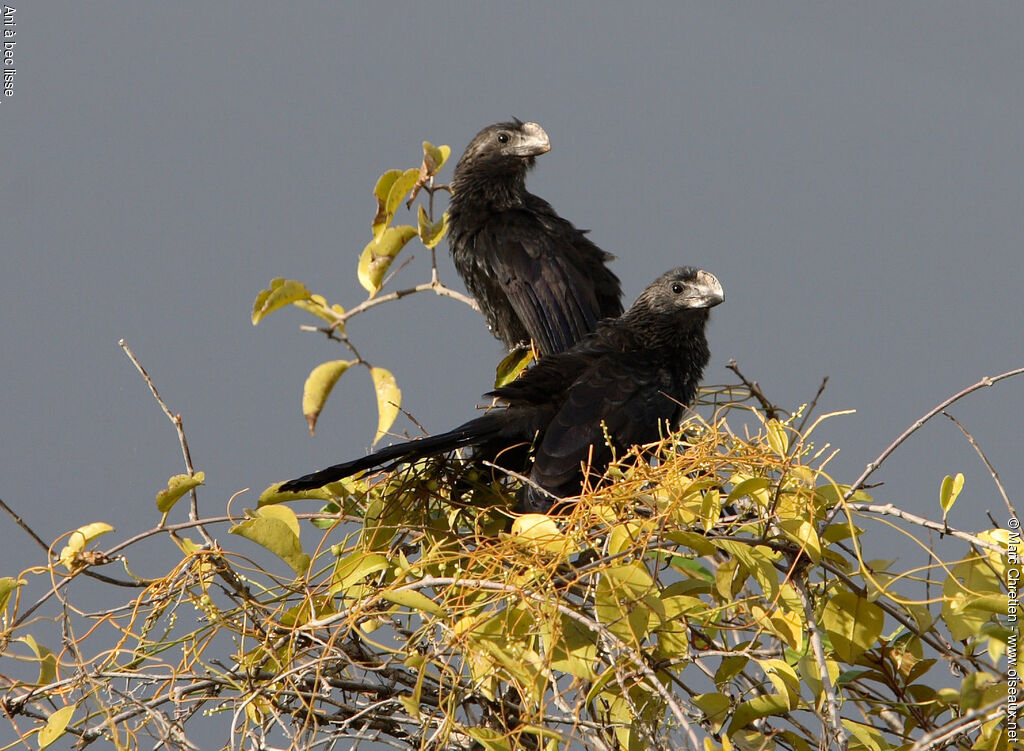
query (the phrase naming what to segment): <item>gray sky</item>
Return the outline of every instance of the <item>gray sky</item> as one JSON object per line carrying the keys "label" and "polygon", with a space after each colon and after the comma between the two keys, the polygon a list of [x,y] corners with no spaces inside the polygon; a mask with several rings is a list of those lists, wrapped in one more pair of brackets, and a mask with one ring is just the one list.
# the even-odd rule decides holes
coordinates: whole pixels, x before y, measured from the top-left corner
{"label": "gray sky", "polygon": [[[297,328],[309,318],[298,311],[276,313],[254,330],[248,319],[253,298],[275,276],[293,277],[348,308],[365,297],[355,278],[356,257],[370,236],[373,184],[383,169],[418,165],[421,140],[450,144],[457,156],[480,126],[513,116],[540,122],[553,140],[528,185],[613,254],[629,300],[665,269],[688,262],[720,277],[728,299],[713,314],[708,382],[733,380],[723,366],[732,357],[783,406],[809,401],[824,375],[832,377],[821,408],[858,410],[821,431],[842,453],[831,468],[847,483],[919,414],[980,377],[1024,365],[1022,322],[1024,7],[1021,3],[681,4],[671,9],[615,3],[171,3],[38,1],[17,6],[14,95],[0,103],[0,427],[0,495],[47,539],[89,521],[109,520],[122,536],[154,525],[154,494],[183,467],[174,432],[116,343],[126,337],[185,426],[196,466],[207,473],[203,512],[220,514],[233,493],[251,488],[233,507],[238,512],[270,484],[365,452],[377,421],[369,377],[362,371],[344,376],[311,439],[299,410],[303,379],[318,362],[345,356],[343,349]],[[379,308],[350,325],[363,355],[394,372],[411,412],[434,433],[469,418],[502,353],[479,316],[456,302],[424,295]],[[968,477],[953,523],[981,529],[984,509],[1006,516],[990,478],[955,426],[943,418],[898,452],[880,474],[877,497],[935,517],[941,477],[962,470]],[[973,395],[953,411],[977,437],[1011,490],[1024,484],[1019,434],[1024,420],[1024,379]],[[1,520],[0,574],[12,575],[28,562],[22,534]],[[427,277],[425,252],[402,275],[410,285]],[[461,288],[443,246],[442,277]]]}

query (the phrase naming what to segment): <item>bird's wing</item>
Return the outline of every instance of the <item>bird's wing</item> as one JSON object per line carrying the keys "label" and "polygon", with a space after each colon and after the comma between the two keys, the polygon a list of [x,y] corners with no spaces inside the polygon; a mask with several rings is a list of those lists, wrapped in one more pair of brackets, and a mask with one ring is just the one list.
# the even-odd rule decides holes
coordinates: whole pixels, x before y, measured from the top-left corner
{"label": "bird's wing", "polygon": [[659,438],[666,420],[674,420],[679,410],[679,404],[665,394],[657,365],[641,355],[620,355],[601,358],[579,376],[569,389],[563,405],[551,421],[537,450],[531,476],[539,485],[557,494],[572,494],[578,486],[581,463],[589,463],[599,473],[611,459],[610,442],[620,452],[638,444],[653,442]]}
{"label": "bird's wing", "polygon": [[600,314],[593,280],[586,275],[578,263],[580,252],[573,244],[583,237],[577,230],[545,226],[537,216],[527,211],[508,211],[488,244],[495,249],[492,260],[497,282],[542,354],[549,354],[565,350],[594,328]]}

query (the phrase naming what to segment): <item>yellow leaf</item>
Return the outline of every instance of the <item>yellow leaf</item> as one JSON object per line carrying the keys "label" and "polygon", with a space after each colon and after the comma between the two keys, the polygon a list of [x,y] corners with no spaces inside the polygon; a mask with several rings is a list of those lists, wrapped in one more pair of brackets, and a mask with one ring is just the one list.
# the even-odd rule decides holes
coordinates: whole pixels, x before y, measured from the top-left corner
{"label": "yellow leaf", "polygon": [[312,370],[304,383],[302,401],[302,410],[307,422],[311,435],[315,434],[316,423],[328,397],[339,378],[356,361],[342,360],[335,360],[320,364]]}
{"label": "yellow leaf", "polygon": [[260,509],[256,513],[263,518],[273,518],[285,523],[297,539],[300,537],[300,527],[295,513],[289,507],[275,505]]}
{"label": "yellow leaf", "polygon": [[181,497],[194,488],[204,484],[205,478],[205,473],[201,471],[192,476],[183,473],[169,478],[167,487],[156,494],[156,506],[161,513],[167,513]]}
{"label": "yellow leaf", "polygon": [[441,240],[447,231],[449,215],[445,211],[440,220],[436,222],[431,222],[423,206],[418,206],[418,230],[421,241],[427,247],[433,249]]}
{"label": "yellow leaf", "polygon": [[432,615],[439,616],[443,614],[443,609],[428,597],[420,592],[415,590],[404,590],[400,591],[385,591],[381,592],[381,596],[389,601],[399,605],[412,608]]}
{"label": "yellow leaf", "polygon": [[398,416],[401,402],[401,392],[392,373],[383,368],[373,367],[371,372],[376,394],[378,409],[378,429],[372,444],[376,444],[388,431]]}
{"label": "yellow leaf", "polygon": [[943,511],[944,519],[962,491],[964,484],[964,475],[958,472],[955,477],[945,476],[940,487],[940,505]]}
{"label": "yellow leaf", "polygon": [[424,158],[423,163],[426,176],[433,176],[437,174],[450,156],[451,150],[448,145],[435,146],[425,140],[423,144]]}
{"label": "yellow leaf", "polygon": [[873,647],[881,634],[884,623],[884,614],[879,606],[851,592],[838,590],[826,603],[822,616],[822,624],[829,636],[839,658],[848,663],[852,664],[867,650]]}
{"label": "yellow leaf", "polygon": [[11,577],[0,577],[0,612],[6,607],[12,593],[17,589],[25,585],[28,581],[21,579],[15,579]]}
{"label": "yellow leaf", "polygon": [[74,562],[78,555],[82,553],[88,543],[100,535],[115,530],[111,525],[101,522],[97,522],[82,526],[70,534],[68,541],[60,553],[59,560],[69,570],[73,569]]}
{"label": "yellow leaf", "polygon": [[255,327],[265,316],[274,311],[297,301],[310,299],[311,293],[301,282],[276,278],[271,281],[270,288],[260,292],[254,302],[252,313],[252,322]]}
{"label": "yellow leaf", "polygon": [[516,541],[543,552],[555,555],[565,555],[573,549],[572,543],[564,534],[550,517],[542,514],[523,514],[514,520],[511,530],[511,534]]}
{"label": "yellow leaf", "polygon": [[35,654],[40,664],[40,671],[37,683],[39,685],[46,685],[53,682],[56,676],[56,657],[53,652],[46,647],[37,643],[35,639],[30,635],[17,639],[29,646]]}
{"label": "yellow leaf", "polygon": [[417,228],[405,225],[397,227],[389,227],[379,236],[366,245],[360,257],[357,273],[360,282],[372,298],[380,289],[384,278],[394,259],[411,238],[417,234]]}
{"label": "yellow leaf", "polygon": [[75,705],[63,707],[53,712],[47,719],[45,726],[38,731],[37,738],[40,751],[41,751],[63,736],[75,710]]}
{"label": "yellow leaf", "polygon": [[779,520],[778,525],[785,536],[800,545],[801,549],[806,553],[813,563],[817,564],[821,558],[821,544],[814,525],[804,519],[790,518]]}
{"label": "yellow leaf", "polygon": [[258,510],[258,515],[232,527],[229,531],[257,543],[280,558],[300,577],[309,569],[310,557],[303,552],[298,537],[289,523],[268,512],[272,510],[288,509],[281,506],[266,506]]}
{"label": "yellow leaf", "polygon": [[378,239],[392,219],[387,210],[387,201],[390,191],[398,177],[403,174],[402,170],[392,169],[383,173],[376,183],[373,191],[377,202],[377,211],[372,223],[374,237]]}
{"label": "yellow leaf", "polygon": [[766,426],[768,442],[774,452],[781,457],[785,458],[787,454],[789,444],[788,435],[784,426],[778,420],[772,419],[767,422]]}

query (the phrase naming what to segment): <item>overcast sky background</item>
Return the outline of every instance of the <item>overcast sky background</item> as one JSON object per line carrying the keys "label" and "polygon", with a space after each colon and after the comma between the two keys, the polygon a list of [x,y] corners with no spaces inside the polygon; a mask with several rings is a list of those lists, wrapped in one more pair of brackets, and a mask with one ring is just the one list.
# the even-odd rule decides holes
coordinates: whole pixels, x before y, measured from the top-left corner
{"label": "overcast sky background", "polygon": [[[154,495],[183,467],[176,434],[117,345],[123,336],[148,369],[171,409],[182,414],[196,468],[207,472],[201,510],[220,515],[233,493],[250,488],[232,507],[239,514],[268,484],[364,453],[375,435],[376,409],[369,377],[362,369],[345,374],[311,438],[299,409],[303,381],[312,366],[347,355],[341,347],[298,328],[312,319],[295,309],[276,313],[254,329],[249,319],[253,298],[275,276],[294,278],[348,308],[365,298],[354,271],[373,216],[372,186],[385,168],[418,166],[423,139],[452,145],[453,161],[480,127],[513,116],[541,123],[553,142],[528,184],[611,253],[629,301],[658,274],[684,262],[708,269],[722,280],[727,301],[713,312],[708,382],[735,381],[724,367],[731,357],[779,403],[793,407],[812,398],[823,375],[831,376],[820,410],[857,409],[820,432],[842,451],[831,471],[848,483],[907,425],[942,399],[982,377],[1024,365],[1021,288],[1024,272],[1024,3],[684,4],[672,9],[622,3],[235,3],[35,2],[16,5],[15,94],[0,104],[0,496],[47,540],[86,522],[109,521],[123,538],[155,524]],[[457,302],[421,294],[353,320],[348,331],[366,359],[395,372],[407,408],[433,433],[468,419],[503,353],[478,315]],[[876,497],[936,518],[942,475],[964,471],[968,484],[950,519],[966,529],[986,528],[985,509],[1004,521],[1006,512],[983,466],[953,424],[941,418],[896,453],[880,474]],[[1012,495],[1024,482],[1020,434],[1024,419],[1023,378],[973,395],[954,409],[999,470]],[[0,575],[14,575],[39,555],[7,518],[0,520]],[[428,278],[427,254],[421,250],[399,281],[402,287]],[[462,289],[442,245],[442,279]]]}

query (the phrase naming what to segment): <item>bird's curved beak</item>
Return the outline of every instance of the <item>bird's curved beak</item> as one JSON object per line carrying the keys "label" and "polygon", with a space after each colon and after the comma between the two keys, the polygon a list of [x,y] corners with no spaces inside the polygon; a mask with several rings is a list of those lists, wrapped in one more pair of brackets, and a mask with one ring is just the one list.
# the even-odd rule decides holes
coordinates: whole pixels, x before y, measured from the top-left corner
{"label": "bird's curved beak", "polygon": [[520,127],[521,134],[513,148],[513,152],[516,156],[525,157],[531,157],[548,152],[551,148],[548,136],[541,126],[533,122],[527,122]]}
{"label": "bird's curved beak", "polygon": [[712,273],[703,270],[699,270],[694,281],[689,286],[689,296],[692,308],[710,308],[724,302],[724,291],[720,282]]}

